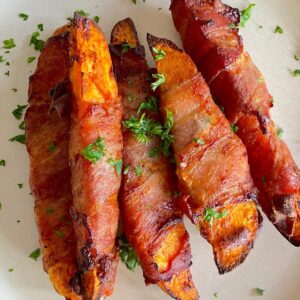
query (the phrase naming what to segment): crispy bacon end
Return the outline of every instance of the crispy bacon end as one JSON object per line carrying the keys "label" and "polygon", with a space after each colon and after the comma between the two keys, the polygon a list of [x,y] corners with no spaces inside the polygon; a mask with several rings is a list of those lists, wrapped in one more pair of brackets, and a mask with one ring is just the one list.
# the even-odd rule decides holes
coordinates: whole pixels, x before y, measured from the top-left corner
{"label": "crispy bacon end", "polygon": [[[72,189],[74,200],[72,211],[73,222],[77,239],[77,256],[79,267],[79,276],[83,289],[84,300],[94,300],[111,295],[113,291],[118,255],[115,245],[116,235],[119,217],[119,211],[117,197],[121,181],[121,177],[109,163],[110,159],[117,160],[122,159],[121,104],[118,95],[118,89],[114,77],[109,49],[104,36],[96,24],[87,18],[75,15],[71,29],[71,36],[70,55],[71,59],[70,78],[73,98],[72,105],[72,121],[70,143],[70,156],[72,175]],[[82,151],[99,139],[104,143],[103,157],[93,162],[89,160],[84,156]]]}
{"label": "crispy bacon end", "polygon": [[[123,127],[124,143],[123,162],[128,170],[123,176],[122,189],[120,197],[121,212],[123,220],[123,226],[127,238],[134,248],[139,258],[143,271],[146,283],[156,283],[165,291],[174,298],[180,300],[198,300],[198,293],[193,283],[189,267],[191,263],[191,251],[189,243],[189,237],[182,220],[182,215],[177,206],[175,197],[176,185],[175,173],[165,157],[159,153],[154,157],[149,157],[149,151],[159,148],[160,140],[154,137],[150,139],[149,143],[141,143],[130,130]],[[140,117],[138,110],[141,103],[149,100],[149,97],[154,97],[147,79],[150,75],[149,68],[145,59],[145,52],[144,47],[140,45],[133,21],[128,18],[116,24],[112,32],[110,48],[115,72],[120,94],[122,96],[123,116],[124,121],[133,116]],[[160,120],[158,111],[146,112],[146,117],[156,121]],[[135,172],[138,166],[142,171],[140,175]]]}
{"label": "crispy bacon end", "polygon": [[201,234],[206,238],[213,247],[216,263],[220,273],[228,272],[238,265],[243,262],[252,247],[260,226],[261,218],[256,206],[256,192],[251,177],[245,147],[237,136],[233,133],[228,122],[218,107],[213,101],[207,85],[189,56],[180,50],[171,41],[160,39],[148,34],[148,44],[153,52],[153,47],[162,50],[166,53],[165,58],[156,62],[158,73],[164,74],[166,81],[161,86],[161,112],[169,111],[173,113],[174,125],[172,130],[175,140],[173,144],[177,166],[177,172],[182,194],[180,203],[183,210],[200,229]]}
{"label": "crispy bacon end", "polygon": [[224,4],[219,0],[172,0],[171,9],[174,23],[181,36],[185,50],[189,53],[210,86],[212,94],[218,103],[224,107],[226,116],[230,122],[236,125],[238,129],[237,133],[247,148],[252,177],[259,190],[259,202],[269,219],[281,233],[285,237],[296,246],[300,246],[300,171],[293,159],[286,144],[277,136],[275,126],[270,115],[270,109],[273,105],[273,99],[269,93],[263,76],[254,64],[247,52],[243,48],[242,39],[239,34],[237,26],[230,26],[230,24],[238,25],[240,17],[239,11]]}

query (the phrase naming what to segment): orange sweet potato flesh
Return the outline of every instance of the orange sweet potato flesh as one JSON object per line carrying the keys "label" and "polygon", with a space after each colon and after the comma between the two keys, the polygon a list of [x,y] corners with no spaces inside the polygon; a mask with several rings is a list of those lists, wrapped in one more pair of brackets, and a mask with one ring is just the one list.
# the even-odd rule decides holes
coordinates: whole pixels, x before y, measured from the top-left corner
{"label": "orange sweet potato flesh", "polygon": [[[117,85],[114,78],[111,59],[107,43],[103,34],[97,25],[87,18],[75,15],[71,29],[71,43],[69,52],[71,64],[70,69],[70,80],[73,98],[72,103],[72,115],[69,158],[71,163],[73,202],[72,214],[77,243],[77,257],[79,268],[79,274],[83,291],[83,299],[88,300],[94,300],[107,297],[112,294],[115,280],[115,276],[118,259],[118,255],[115,245],[116,234],[119,218],[119,211],[117,197],[121,182],[121,176],[116,173],[115,167],[109,164],[109,159],[120,160],[122,156],[121,105]],[[89,145],[94,143],[98,138],[102,138],[105,146],[105,154],[101,159],[94,163],[84,157],[81,152]]]}
{"label": "orange sweet potato flesh", "polygon": [[285,238],[296,246],[300,246],[300,171],[293,159],[287,146],[276,134],[274,122],[271,120],[270,109],[273,105],[273,99],[268,90],[263,76],[244,49],[241,36],[238,31],[238,27],[232,28],[230,24],[238,25],[240,20],[239,10],[224,4],[219,0],[172,0],[171,9],[174,23],[181,36],[185,50],[189,53],[210,86],[211,92],[218,103],[224,107],[226,116],[231,123],[235,123],[239,129],[237,133],[247,148],[252,177],[259,190],[259,203],[270,220]]}
{"label": "orange sweet potato flesh", "polygon": [[[193,300],[198,299],[198,293],[193,283],[189,267],[191,262],[191,251],[189,243],[189,237],[184,225],[181,212],[176,204],[175,194],[176,188],[175,172],[165,157],[161,154],[151,158],[148,153],[152,148],[159,147],[160,142],[159,138],[153,138],[147,143],[140,143],[131,131],[123,127],[124,144],[123,155],[123,164],[129,167],[129,173],[123,175],[122,187],[120,198],[121,212],[124,230],[127,238],[134,248],[139,258],[143,271],[146,283],[156,283],[165,291],[174,298],[180,300]],[[123,117],[124,121],[133,116],[139,117],[138,110],[141,103],[154,96],[147,79],[150,75],[150,71],[146,61],[144,47],[140,45],[134,24],[131,19],[128,18],[115,24],[112,32],[110,48],[115,72],[120,94],[122,98]],[[148,117],[156,121],[160,121],[159,112],[146,112]],[[136,166],[141,166],[143,170],[141,177],[135,174]],[[121,48],[124,43],[129,44],[132,48],[126,51]]]}
{"label": "orange sweet potato flesh", "polygon": [[[30,160],[30,183],[32,192],[35,199],[35,213],[43,259],[44,268],[58,293],[67,299],[76,300],[83,299],[80,295],[81,289],[77,279],[76,242],[70,212],[73,201],[71,186],[71,175],[68,160],[71,96],[69,88],[69,63],[68,56],[70,28],[65,26],[55,32],[54,36],[48,39],[41,53],[35,73],[30,77],[29,88],[29,106],[25,119],[27,148]],[[52,144],[56,145],[54,151],[49,150]]]}
{"label": "orange sweet potato flesh", "polygon": [[[228,122],[218,107],[213,101],[206,83],[188,55],[177,48],[174,44],[167,40],[148,35],[148,41],[151,51],[154,47],[166,53],[165,58],[156,62],[157,72],[164,74],[166,81],[161,87],[161,111],[165,114],[166,109],[173,113],[174,123],[172,133],[175,138],[173,146],[177,166],[177,170],[182,196],[180,200],[180,204],[183,210],[200,229],[201,234],[206,238],[213,248],[216,263],[220,273],[228,272],[238,265],[243,262],[252,247],[260,226],[261,218],[256,206],[256,190],[251,179],[246,150],[239,138],[233,133]],[[203,218],[208,208],[213,209],[218,213],[227,215],[209,222]]]}

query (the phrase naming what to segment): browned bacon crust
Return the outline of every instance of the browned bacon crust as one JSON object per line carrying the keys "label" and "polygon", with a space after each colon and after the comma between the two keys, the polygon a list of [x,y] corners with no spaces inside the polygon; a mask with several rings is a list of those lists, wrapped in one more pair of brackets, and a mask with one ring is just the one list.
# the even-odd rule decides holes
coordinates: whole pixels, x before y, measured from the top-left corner
{"label": "browned bacon crust", "polygon": [[76,254],[76,246],[73,228],[69,211],[73,201],[70,181],[71,175],[68,160],[70,121],[70,114],[71,98],[69,90],[69,61],[68,57],[69,45],[69,27],[64,27],[56,32],[46,43],[39,59],[36,71],[30,78],[29,89],[29,102],[30,106],[25,116],[26,130],[26,140],[30,161],[30,183],[32,192],[35,199],[35,214],[40,238],[44,267],[58,293],[69,299],[76,300],[83,299],[76,293],[80,293],[80,287],[75,279],[77,271]]}
{"label": "browned bacon crust", "polygon": [[[156,283],[164,290],[176,299],[194,300],[198,298],[198,294],[194,286],[189,269],[191,261],[191,253],[188,234],[183,223],[182,215],[175,203],[176,179],[167,159],[160,154],[152,158],[148,155],[151,149],[159,147],[160,139],[152,138],[148,144],[139,142],[131,131],[123,127],[124,144],[123,161],[125,167],[129,167],[129,173],[123,175],[122,191],[120,199],[124,230],[127,238],[134,248],[139,258],[143,271],[146,283]],[[140,117],[138,110],[141,103],[148,100],[150,96],[155,96],[151,91],[148,78],[150,74],[146,60],[144,47],[140,45],[133,22],[128,18],[116,24],[112,32],[110,48],[115,72],[120,94],[122,96],[123,116],[124,121],[133,116]],[[159,120],[158,112],[147,112],[147,117]],[[122,46],[123,42],[129,44],[132,48],[125,52]],[[142,167],[142,174],[138,177],[135,171],[136,167]]]}
{"label": "browned bacon crust", "polygon": [[[119,211],[117,198],[121,180],[114,167],[109,164],[109,159],[120,160],[122,156],[121,109],[117,86],[113,75],[111,59],[105,37],[96,24],[87,18],[76,15],[71,28],[71,38],[70,55],[72,63],[70,69],[71,86],[73,94],[72,109],[72,121],[70,143],[70,155],[72,175],[72,188],[74,200],[72,214],[77,241],[77,257],[79,265],[80,279],[82,283],[84,299],[89,300],[94,300],[111,295],[113,290],[118,257],[115,245],[115,240],[119,217]],[[93,164],[82,155],[82,151],[89,145],[95,142],[98,138],[102,138],[105,146],[105,156]]]}
{"label": "browned bacon crust", "polygon": [[295,246],[300,246],[300,172],[291,155],[285,143],[277,137],[275,127],[270,115],[270,109],[273,105],[273,99],[269,93],[262,74],[256,67],[250,57],[244,50],[241,37],[239,36],[237,28],[232,28],[231,23],[237,26],[239,22],[239,11],[224,4],[219,0],[173,0],[171,6],[174,23],[182,38],[185,50],[189,53],[206,79],[217,102],[224,107],[226,116],[230,122],[236,124],[239,129],[237,133],[246,146],[248,154],[253,179],[260,192],[259,197],[259,203],[270,220],[282,234]]}
{"label": "browned bacon crust", "polygon": [[[180,202],[183,210],[199,228],[202,235],[209,241],[213,248],[216,262],[220,273],[228,272],[238,265],[243,262],[252,247],[260,226],[260,216],[255,203],[256,194],[251,177],[245,148],[241,141],[231,130],[228,122],[218,107],[213,101],[206,83],[189,56],[181,51],[171,42],[167,40],[148,35],[148,41],[151,51],[154,47],[166,53],[165,58],[156,62],[157,71],[165,76],[166,81],[161,86],[161,110],[165,116],[166,109],[174,114],[174,123],[172,133],[175,138],[173,145],[177,166],[177,174],[183,195]],[[224,217],[214,220],[206,220],[205,216],[212,209],[219,214],[228,213]]]}

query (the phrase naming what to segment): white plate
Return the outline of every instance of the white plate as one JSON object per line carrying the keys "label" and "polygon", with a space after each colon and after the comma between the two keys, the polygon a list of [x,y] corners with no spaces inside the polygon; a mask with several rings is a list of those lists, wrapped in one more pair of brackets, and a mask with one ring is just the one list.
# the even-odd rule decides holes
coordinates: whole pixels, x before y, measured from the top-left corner
{"label": "white plate", "polygon": [[[141,40],[145,44],[145,32],[172,39],[181,46],[179,37],[174,28],[168,8],[170,1],[148,0],[144,3],[140,0],[138,5],[134,5],[131,0],[38,0],[0,0],[0,44],[4,39],[13,38],[18,46],[5,56],[9,61],[10,67],[0,64],[0,159],[6,159],[7,167],[0,167],[0,200],[2,207],[0,214],[0,300],[49,300],[62,299],[52,288],[47,275],[43,272],[41,258],[36,262],[27,256],[38,247],[38,237],[33,214],[33,200],[29,193],[28,174],[29,164],[25,146],[17,143],[10,143],[7,139],[22,132],[18,128],[19,122],[10,114],[17,104],[26,104],[27,96],[28,76],[34,71],[36,61],[28,65],[26,58],[40,54],[28,46],[31,33],[36,31],[36,24],[44,23],[43,39],[49,37],[55,28],[65,23],[68,16],[72,16],[73,11],[81,9],[101,17],[100,24],[108,39],[113,25],[118,21],[129,16],[135,21]],[[299,136],[300,122],[300,78],[290,76],[289,69],[300,68],[300,63],[293,58],[296,53],[300,56],[300,0],[265,0],[258,1],[252,17],[247,26],[242,32],[246,46],[252,57],[267,78],[268,85],[275,99],[275,106],[272,110],[272,114],[277,124],[284,128],[284,139],[288,144],[298,165],[300,161],[300,140]],[[214,299],[213,293],[218,292],[218,299],[227,300],[254,299],[253,288],[259,287],[266,291],[262,299],[268,300],[300,300],[299,286],[300,274],[300,251],[287,242],[264,217],[264,225],[252,251],[244,264],[228,274],[220,276],[214,264],[211,248],[206,241],[202,239],[195,228],[186,221],[190,233],[193,255],[193,277],[203,300]],[[170,299],[155,286],[144,287],[141,269],[130,272],[120,263],[113,300],[135,300]],[[248,1],[230,0],[230,4],[242,8],[248,5]],[[284,34],[275,34],[274,29],[278,23],[284,30]],[[29,19],[25,22],[17,16],[21,12],[29,14]],[[24,183],[24,187],[19,189],[17,183]],[[4,75],[7,70],[11,71],[9,77]],[[17,94],[10,90],[17,87]],[[14,272],[8,272],[9,268],[14,268]],[[257,25],[263,25],[263,29],[259,29]],[[0,49],[0,56],[5,52]]]}

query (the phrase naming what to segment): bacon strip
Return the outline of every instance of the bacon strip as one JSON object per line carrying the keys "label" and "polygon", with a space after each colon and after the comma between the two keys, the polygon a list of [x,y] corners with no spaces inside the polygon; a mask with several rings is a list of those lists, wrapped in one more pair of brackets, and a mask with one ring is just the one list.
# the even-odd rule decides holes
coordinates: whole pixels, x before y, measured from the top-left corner
{"label": "bacon strip", "polygon": [[300,246],[300,172],[290,153],[286,144],[277,137],[274,123],[271,119],[270,109],[273,105],[273,99],[269,93],[262,74],[254,64],[247,52],[244,51],[242,40],[238,33],[238,27],[240,16],[239,11],[224,4],[219,0],[172,0],[171,9],[175,25],[181,36],[185,49],[191,56],[209,84],[216,101],[225,108],[226,117],[239,128],[237,133],[247,148],[251,170],[251,174],[259,191],[259,202],[267,216],[285,238],[296,246]]}
{"label": "bacon strip", "polygon": [[[183,223],[182,214],[177,207],[175,198],[176,184],[174,173],[167,160],[160,154],[152,158],[148,155],[150,150],[159,147],[160,142],[159,138],[152,138],[147,144],[139,142],[131,131],[123,127],[124,144],[123,157],[124,166],[130,167],[128,173],[123,175],[122,188],[120,201],[124,230],[127,238],[134,248],[139,258],[143,271],[146,283],[155,283],[176,299],[189,300],[198,299],[198,294],[194,286],[189,269],[191,262],[191,252],[188,234]],[[133,116],[138,116],[138,109],[141,103],[154,96],[150,89],[150,85],[147,79],[150,75],[149,68],[145,59],[145,52],[144,47],[140,45],[133,22],[128,18],[116,24],[112,32],[110,48],[115,72],[120,94],[122,96],[123,116],[124,121]],[[159,112],[147,112],[147,117],[159,121]],[[138,167],[142,168],[142,173],[139,177],[134,170]],[[125,43],[131,47],[127,50],[122,47]]]}
{"label": "bacon strip", "polygon": [[[118,254],[115,245],[115,241],[119,217],[119,211],[117,198],[121,180],[114,167],[109,164],[109,159],[120,160],[122,155],[121,113],[120,100],[118,96],[118,89],[113,74],[111,60],[107,43],[103,34],[94,22],[86,18],[76,15],[72,23],[70,54],[71,59],[70,76],[73,95],[72,112],[72,121],[70,143],[70,155],[72,175],[72,189],[74,200],[74,205],[72,209],[72,214],[77,241],[77,256],[80,274],[80,279],[82,283],[84,299],[94,300],[112,295],[118,258]],[[105,155],[101,159],[94,163],[84,157],[82,151],[89,145],[94,143],[98,138],[102,138],[105,146]]]}
{"label": "bacon strip", "polygon": [[77,270],[75,237],[69,210],[73,201],[70,182],[71,176],[68,160],[70,121],[70,115],[71,97],[69,89],[69,63],[68,50],[70,45],[69,40],[69,28],[65,26],[56,31],[54,35],[47,41],[39,59],[36,71],[30,78],[29,87],[29,107],[25,116],[26,130],[26,140],[30,161],[30,183],[32,192],[35,199],[35,214],[43,257],[44,268],[58,293],[69,299],[78,300],[83,299],[79,295],[81,288],[76,279]]}
{"label": "bacon strip", "polygon": [[[157,71],[165,76],[165,83],[160,86],[161,94],[161,110],[165,118],[167,110],[173,113],[174,125],[171,131],[175,138],[173,145],[177,167],[177,173],[182,192],[181,203],[182,208],[194,223],[198,225],[202,236],[206,238],[213,247],[216,263],[220,273],[228,272],[238,265],[243,262],[252,247],[260,226],[260,215],[256,206],[256,192],[250,174],[245,147],[240,140],[231,130],[228,122],[218,107],[213,101],[206,83],[189,56],[181,51],[171,41],[160,39],[148,34],[148,41],[151,51],[154,47],[167,53],[163,60],[156,61]],[[213,212],[220,217],[209,218],[208,214]]]}

